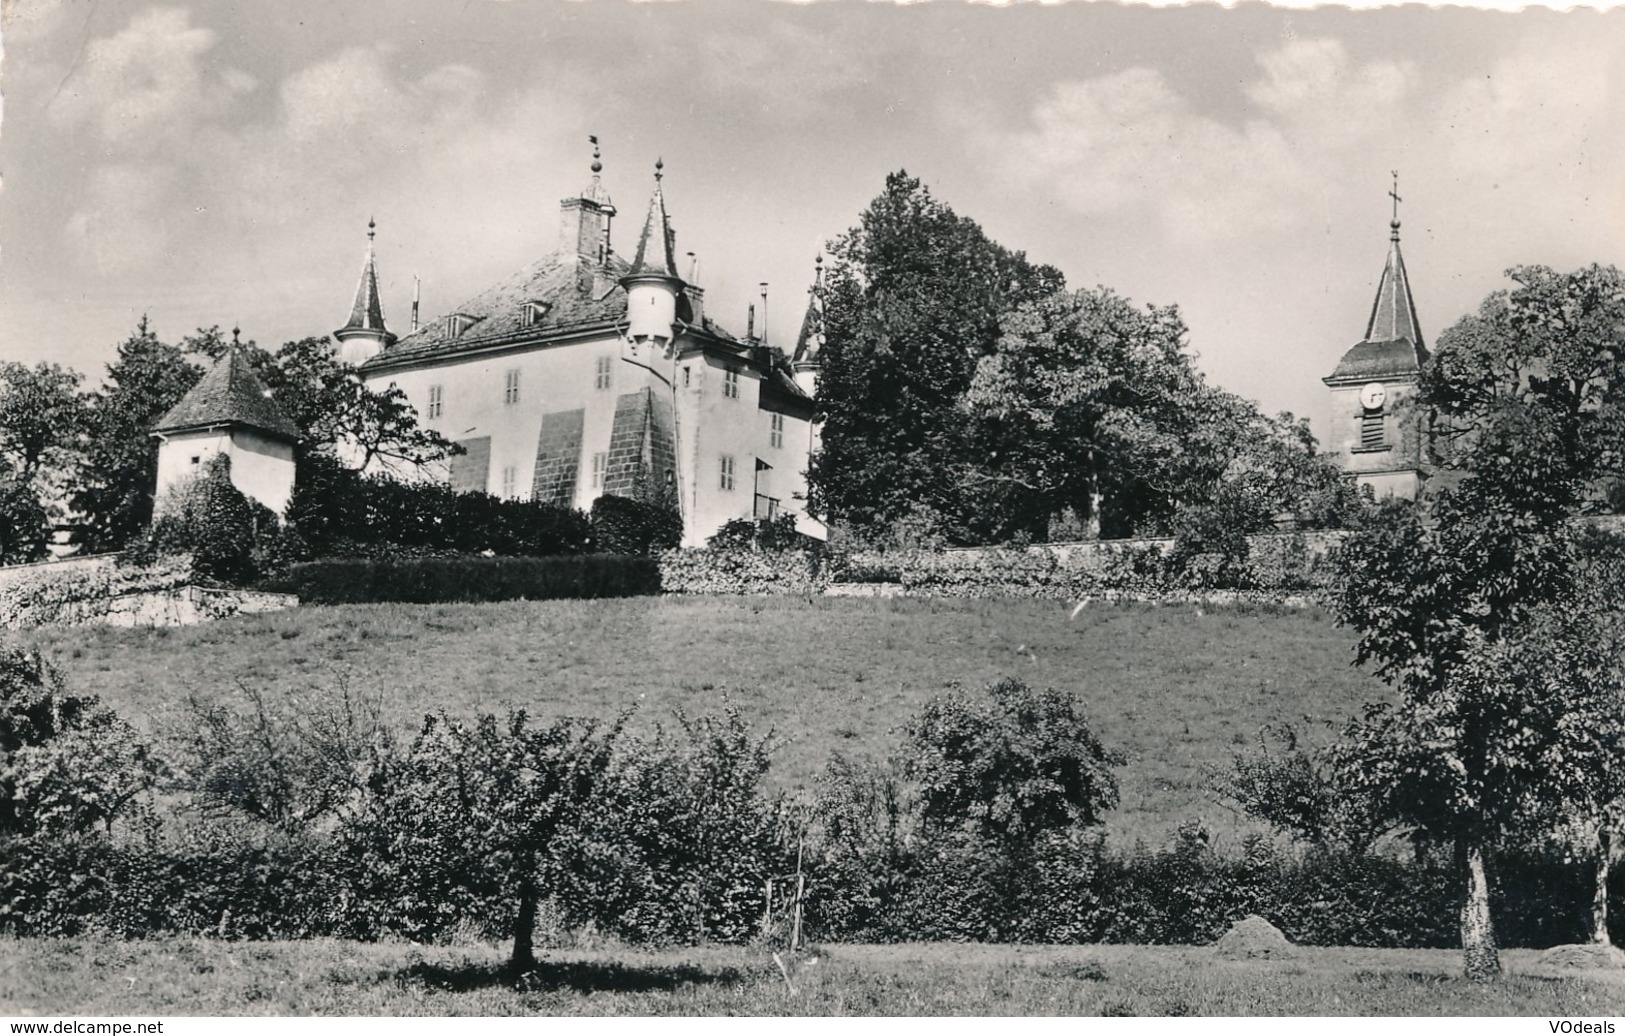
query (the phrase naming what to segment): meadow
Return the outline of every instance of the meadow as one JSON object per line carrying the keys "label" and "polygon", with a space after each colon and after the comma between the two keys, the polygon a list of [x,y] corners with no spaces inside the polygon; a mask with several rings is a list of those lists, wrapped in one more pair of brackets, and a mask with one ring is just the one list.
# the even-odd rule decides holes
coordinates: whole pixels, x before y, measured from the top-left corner
{"label": "meadow", "polygon": [[902,727],[930,697],[956,682],[970,688],[1007,676],[1077,694],[1096,734],[1128,757],[1119,774],[1123,800],[1106,825],[1112,837],[1159,843],[1181,822],[1202,822],[1221,842],[1250,827],[1206,794],[1204,775],[1253,745],[1261,724],[1290,721],[1317,742],[1387,690],[1351,665],[1353,637],[1319,610],[1095,604],[1074,615],[1065,602],[973,600],[667,597],[465,605],[309,607],[185,628],[39,630],[16,637],[38,647],[64,671],[71,689],[97,694],[145,732],[158,736],[188,722],[187,696],[243,705],[250,687],[295,709],[342,692],[377,698],[388,721],[408,735],[433,710],[463,715],[522,707],[540,718],[613,715],[635,706],[634,728],[670,722],[675,708],[697,716],[736,706],[756,731],[778,738],[772,780],[790,792],[809,787],[834,753],[878,759],[894,749]]}
{"label": "meadow", "polygon": [[1625,976],[1611,971],[1564,974],[1539,964],[1538,951],[1506,951],[1507,978],[1487,986],[1462,978],[1458,951],[1301,948],[1293,959],[1238,961],[1220,959],[1211,948],[1135,946],[1037,947],[942,944],[819,947],[799,960],[790,989],[766,950],[750,947],[707,947],[645,951],[615,947],[549,951],[539,970],[516,983],[502,978],[502,949],[478,945],[446,948],[315,940],[297,943],[238,943],[178,938],[130,943],[87,940],[0,940],[0,1014],[106,1015],[689,1015],[1051,1015],[1521,1016],[1594,1017],[1625,1013]]}

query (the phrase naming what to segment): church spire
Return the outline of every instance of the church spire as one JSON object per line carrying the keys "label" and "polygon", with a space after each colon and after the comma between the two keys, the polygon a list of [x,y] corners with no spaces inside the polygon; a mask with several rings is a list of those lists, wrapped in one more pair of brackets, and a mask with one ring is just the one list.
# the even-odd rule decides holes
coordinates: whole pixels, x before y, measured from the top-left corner
{"label": "church spire", "polygon": [[1420,353],[1424,346],[1409,281],[1400,248],[1400,221],[1398,217],[1398,205],[1401,200],[1397,190],[1397,172],[1395,170],[1393,186],[1389,193],[1393,206],[1390,224],[1390,247],[1364,338],[1366,342],[1409,341]]}
{"label": "church spire", "polygon": [[673,249],[674,243],[662,192],[663,160],[657,159],[655,166],[655,184],[645,225],[640,236],[631,269],[626,278],[660,278],[680,283]]}
{"label": "church spire", "polygon": [[361,277],[357,287],[349,318],[345,325],[334,332],[334,337],[339,343],[340,356],[344,362],[359,365],[396,341],[396,336],[387,329],[384,319],[378,285],[374,248],[376,222],[369,217],[366,249]]}

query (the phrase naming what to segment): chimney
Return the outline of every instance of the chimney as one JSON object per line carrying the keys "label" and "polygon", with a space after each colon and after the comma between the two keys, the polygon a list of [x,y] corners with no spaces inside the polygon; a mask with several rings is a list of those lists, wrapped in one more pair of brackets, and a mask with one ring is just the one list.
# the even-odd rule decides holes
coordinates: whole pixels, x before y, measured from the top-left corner
{"label": "chimney", "polygon": [[767,320],[768,282],[760,282],[762,331],[760,339],[764,345],[768,337]]}
{"label": "chimney", "polygon": [[414,274],[414,286],[411,310],[411,315],[410,328],[412,332],[418,331],[419,325],[420,295],[420,280],[418,275]]}
{"label": "chimney", "polygon": [[746,341],[753,341],[755,337],[756,307],[753,302],[748,308],[747,320]]}

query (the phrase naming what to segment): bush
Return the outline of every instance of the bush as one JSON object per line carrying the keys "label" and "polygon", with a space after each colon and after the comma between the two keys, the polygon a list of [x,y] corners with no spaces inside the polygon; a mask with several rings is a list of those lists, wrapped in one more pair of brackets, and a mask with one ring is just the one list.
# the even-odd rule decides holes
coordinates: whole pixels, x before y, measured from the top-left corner
{"label": "bush", "polygon": [[397,602],[415,603],[480,602],[511,600],[573,599],[646,595],[660,593],[660,570],[654,558],[606,555],[583,555],[560,557],[473,557],[389,559],[332,559],[294,564],[286,575],[267,584],[268,588],[296,594],[306,603],[329,604]]}
{"label": "bush", "polygon": [[159,502],[145,550],[148,555],[191,554],[196,575],[235,586],[247,585],[261,574],[256,565],[256,556],[269,556],[260,547],[262,538],[276,535],[279,520],[266,507],[248,499],[231,481],[229,456],[222,454],[214,456],[200,475],[171,487]]}
{"label": "bush", "polygon": [[682,540],[682,518],[674,508],[613,495],[604,495],[593,503],[590,518],[593,548],[599,551],[616,554],[649,554],[677,547]]}
{"label": "bush", "polygon": [[761,594],[817,595],[823,591],[825,581],[819,555],[795,551],[775,551],[752,549],[706,549],[669,550],[659,556],[661,588],[668,593],[748,595]]}

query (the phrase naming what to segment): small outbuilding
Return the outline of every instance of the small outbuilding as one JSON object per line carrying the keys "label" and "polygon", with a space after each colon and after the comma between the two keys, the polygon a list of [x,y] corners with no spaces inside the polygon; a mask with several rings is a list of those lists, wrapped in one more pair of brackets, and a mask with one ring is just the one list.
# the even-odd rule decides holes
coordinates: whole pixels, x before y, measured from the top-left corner
{"label": "small outbuilding", "polygon": [[247,497],[262,504],[282,518],[295,484],[294,450],[301,433],[255,373],[234,332],[234,341],[200,381],[156,423],[151,434],[159,440],[156,492],[160,501],[171,487],[203,472],[213,456],[229,456],[232,483]]}

